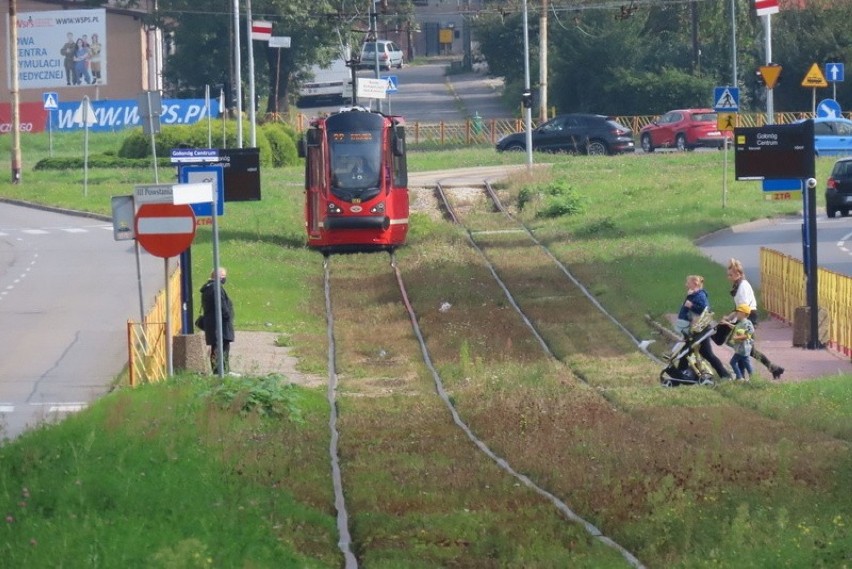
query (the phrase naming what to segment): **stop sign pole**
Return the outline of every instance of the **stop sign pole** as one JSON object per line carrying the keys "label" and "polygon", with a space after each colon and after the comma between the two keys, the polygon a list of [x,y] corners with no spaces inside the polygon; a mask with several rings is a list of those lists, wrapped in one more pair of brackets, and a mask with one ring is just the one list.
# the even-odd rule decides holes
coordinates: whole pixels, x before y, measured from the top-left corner
{"label": "stop sign pole", "polygon": [[[136,186],[134,205],[138,205],[134,218],[135,236],[138,244],[151,254],[164,259],[164,279],[166,314],[165,328],[167,369],[168,377],[174,374],[172,344],[169,275],[169,258],[180,254],[190,246],[195,236],[196,221],[194,212],[189,203],[215,202],[215,193],[211,183]],[[221,362],[221,315],[217,315],[219,334],[219,357]],[[222,366],[220,362],[220,377],[222,374]]]}

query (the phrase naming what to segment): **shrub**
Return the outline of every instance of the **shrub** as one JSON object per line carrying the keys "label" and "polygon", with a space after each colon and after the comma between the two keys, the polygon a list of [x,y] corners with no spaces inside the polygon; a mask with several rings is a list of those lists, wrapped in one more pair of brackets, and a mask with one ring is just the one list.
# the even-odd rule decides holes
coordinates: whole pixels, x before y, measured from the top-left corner
{"label": "shrub", "polygon": [[[170,125],[164,126],[159,134],[155,135],[156,152],[158,157],[168,157],[172,148],[207,148],[210,142],[208,138],[208,124],[204,121],[191,125]],[[150,137],[144,134],[141,128],[136,128],[131,134],[127,136],[118,152],[119,156],[126,158],[142,158],[151,156],[151,146]],[[221,121],[212,127],[212,147],[217,148],[234,148],[238,146],[236,123],[232,121],[226,121],[225,126],[224,145],[219,146],[223,139]],[[273,152],[272,147],[262,128],[257,128],[257,145],[259,149],[261,166],[273,166]],[[243,140],[244,146],[249,143],[248,136],[250,124],[243,122]]]}
{"label": "shrub", "polygon": [[[88,162],[88,168],[152,168],[151,158],[124,158],[106,154],[89,155]],[[59,157],[42,159],[34,165],[34,170],[82,170],[84,167],[84,159],[81,157]],[[158,158],[158,166],[167,168],[171,166],[169,158],[161,158]]]}
{"label": "shrub", "polygon": [[264,135],[269,142],[271,147],[271,153],[272,165],[275,167],[282,167],[298,164],[298,158],[297,151],[293,136],[289,133],[286,127],[280,123],[266,123],[261,128]]}
{"label": "shrub", "polygon": [[536,217],[551,218],[580,213],[584,210],[583,197],[565,180],[558,179],[548,182],[524,187],[519,192],[517,200],[519,211],[530,205],[537,205]]}

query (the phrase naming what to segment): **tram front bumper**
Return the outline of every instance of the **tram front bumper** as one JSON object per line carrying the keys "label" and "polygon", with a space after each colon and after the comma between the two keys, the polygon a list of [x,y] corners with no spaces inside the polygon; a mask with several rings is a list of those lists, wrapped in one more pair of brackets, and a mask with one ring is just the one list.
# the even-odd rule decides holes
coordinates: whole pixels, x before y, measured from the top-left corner
{"label": "tram front bumper", "polygon": [[327,230],[364,229],[378,229],[387,230],[390,226],[390,218],[386,216],[358,216],[356,217],[349,216],[345,217],[326,217],[323,226]]}

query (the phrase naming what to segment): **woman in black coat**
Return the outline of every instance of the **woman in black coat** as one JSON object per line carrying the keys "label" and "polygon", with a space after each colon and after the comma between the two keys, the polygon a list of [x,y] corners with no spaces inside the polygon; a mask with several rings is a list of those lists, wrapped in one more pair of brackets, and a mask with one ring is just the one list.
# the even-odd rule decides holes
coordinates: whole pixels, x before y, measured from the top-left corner
{"label": "woman in black coat", "polygon": [[[210,348],[210,356],[211,366],[214,373],[218,372],[216,305],[216,284],[215,280],[217,271],[215,269],[211,274],[210,279],[200,288],[203,314],[203,325],[206,343]],[[233,305],[224,287],[227,276],[227,270],[221,266],[218,270],[220,289],[222,324],[222,349],[224,374],[229,372],[229,356],[230,344],[235,338],[233,323],[234,314]]]}

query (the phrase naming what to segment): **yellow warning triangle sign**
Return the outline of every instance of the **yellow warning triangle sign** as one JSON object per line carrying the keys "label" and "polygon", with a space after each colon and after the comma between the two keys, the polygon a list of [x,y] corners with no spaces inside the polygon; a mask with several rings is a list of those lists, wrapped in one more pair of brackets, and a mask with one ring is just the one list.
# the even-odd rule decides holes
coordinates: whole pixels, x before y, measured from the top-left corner
{"label": "yellow warning triangle sign", "polygon": [[828,87],[828,83],[817,63],[813,63],[807,74],[802,81],[801,86],[804,87],[814,88],[823,87],[821,88]]}
{"label": "yellow warning triangle sign", "polygon": [[782,70],[782,66],[778,65],[767,65],[759,68],[767,89],[773,89],[776,85]]}

